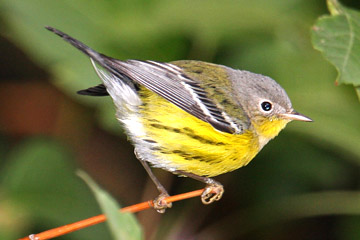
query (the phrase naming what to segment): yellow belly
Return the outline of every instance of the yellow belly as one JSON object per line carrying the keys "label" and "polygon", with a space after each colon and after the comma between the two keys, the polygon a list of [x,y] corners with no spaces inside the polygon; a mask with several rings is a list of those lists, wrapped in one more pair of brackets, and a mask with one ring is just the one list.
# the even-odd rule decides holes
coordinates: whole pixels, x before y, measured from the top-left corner
{"label": "yellow belly", "polygon": [[155,141],[155,147],[146,150],[151,151],[155,159],[145,159],[155,166],[161,167],[169,171],[180,170],[198,175],[211,177],[235,170],[247,164],[253,159],[260,149],[257,135],[248,130],[241,134],[236,135],[222,132],[216,130],[209,124],[198,119],[165,100],[161,97],[147,90],[142,89],[140,93],[144,104],[140,108],[141,122],[144,128],[147,141]]}

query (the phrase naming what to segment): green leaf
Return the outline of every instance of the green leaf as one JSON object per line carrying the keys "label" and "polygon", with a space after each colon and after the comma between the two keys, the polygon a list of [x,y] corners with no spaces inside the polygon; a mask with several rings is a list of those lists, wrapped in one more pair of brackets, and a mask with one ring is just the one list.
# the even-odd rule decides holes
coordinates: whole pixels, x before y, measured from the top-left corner
{"label": "green leaf", "polygon": [[360,12],[343,6],[336,0],[327,0],[328,6],[331,16],[324,16],[319,18],[312,29],[312,39],[313,47],[321,52],[326,59],[335,66],[338,72],[337,83],[342,84],[342,83],[354,85],[357,90],[359,97],[360,81]]}
{"label": "green leaf", "polygon": [[130,240],[143,239],[142,234],[141,228],[133,214],[129,213],[120,213],[119,211],[120,207],[116,200],[111,197],[107,192],[102,189],[91,179],[89,175],[82,171],[78,171],[78,175],[85,181],[93,192],[104,214],[106,215],[107,221],[106,221],[114,239],[122,240],[123,239]]}

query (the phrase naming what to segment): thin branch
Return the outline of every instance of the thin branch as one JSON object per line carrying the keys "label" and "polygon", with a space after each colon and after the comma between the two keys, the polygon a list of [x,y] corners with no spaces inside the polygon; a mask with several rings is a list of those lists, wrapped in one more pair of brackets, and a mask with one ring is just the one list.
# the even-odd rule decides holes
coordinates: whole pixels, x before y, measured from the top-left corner
{"label": "thin branch", "polygon": [[[97,216],[96,216],[83,220],[52,229],[36,234],[32,234],[26,237],[19,239],[20,240],[43,240],[50,239],[70,233],[90,226],[106,221],[106,216],[102,214]],[[200,189],[194,191],[181,194],[173,196],[170,196],[164,199],[165,201],[169,203],[182,200],[199,196],[203,193],[204,189]],[[145,210],[153,207],[153,202],[150,200],[148,201],[133,205],[120,209],[120,212],[129,212],[133,213]]]}

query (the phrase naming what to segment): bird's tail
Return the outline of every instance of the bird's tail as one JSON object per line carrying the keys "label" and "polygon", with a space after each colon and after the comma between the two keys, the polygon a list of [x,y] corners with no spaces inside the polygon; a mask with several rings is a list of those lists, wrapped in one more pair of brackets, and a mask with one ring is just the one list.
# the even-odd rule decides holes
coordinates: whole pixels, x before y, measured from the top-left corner
{"label": "bird's tail", "polygon": [[[109,57],[94,50],[78,40],[50,26],[46,26],[45,28],[59,36],[63,39],[68,42],[88,56],[93,60],[93,64],[96,71],[100,78],[104,80],[103,77],[108,74],[104,73],[106,72],[100,71],[102,75],[99,75],[99,69],[95,66],[94,61],[110,73],[116,77],[107,79],[115,79],[124,83],[128,85],[129,87],[134,88],[134,83],[128,78],[124,72],[123,66],[125,62]],[[107,90],[103,84],[99,84],[101,85],[78,91],[79,94],[83,95],[100,96],[104,96],[108,95]]]}
{"label": "bird's tail", "polygon": [[48,26],[45,27],[45,28],[50,31],[54,33],[59,36],[84,53],[97,62],[102,66],[105,67],[106,63],[104,62],[104,58],[109,58],[104,55],[99,53],[86,45],[78,40],[52,27]]}

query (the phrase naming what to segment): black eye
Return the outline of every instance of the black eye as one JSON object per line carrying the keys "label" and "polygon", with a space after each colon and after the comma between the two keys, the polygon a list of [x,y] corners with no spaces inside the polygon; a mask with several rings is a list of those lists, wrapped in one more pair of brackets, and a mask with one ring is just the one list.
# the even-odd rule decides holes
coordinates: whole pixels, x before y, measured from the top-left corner
{"label": "black eye", "polygon": [[261,103],[261,106],[264,111],[270,111],[272,108],[272,104],[269,102],[265,101]]}

